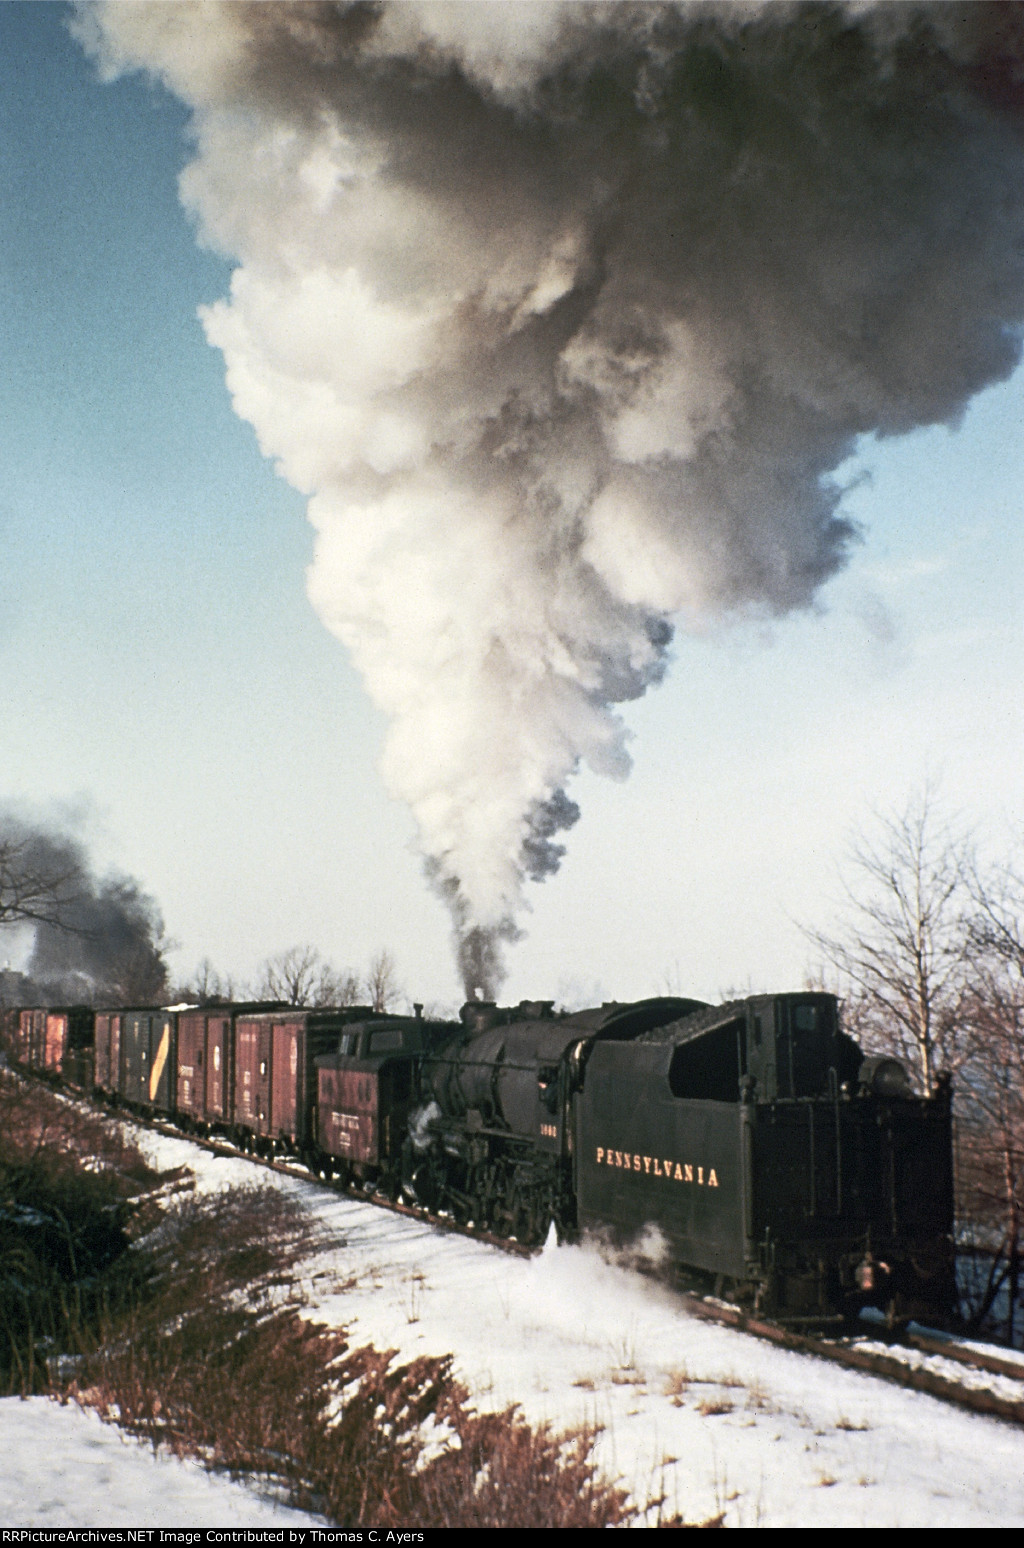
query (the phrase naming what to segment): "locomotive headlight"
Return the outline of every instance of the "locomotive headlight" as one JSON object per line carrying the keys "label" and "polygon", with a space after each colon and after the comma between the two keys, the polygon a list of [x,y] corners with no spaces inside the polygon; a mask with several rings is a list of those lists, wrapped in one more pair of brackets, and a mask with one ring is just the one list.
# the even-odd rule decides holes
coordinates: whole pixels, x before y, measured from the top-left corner
{"label": "locomotive headlight", "polygon": [[859,1068],[858,1079],[860,1089],[880,1097],[895,1098],[910,1098],[914,1093],[905,1068],[898,1060],[885,1055],[866,1058]]}

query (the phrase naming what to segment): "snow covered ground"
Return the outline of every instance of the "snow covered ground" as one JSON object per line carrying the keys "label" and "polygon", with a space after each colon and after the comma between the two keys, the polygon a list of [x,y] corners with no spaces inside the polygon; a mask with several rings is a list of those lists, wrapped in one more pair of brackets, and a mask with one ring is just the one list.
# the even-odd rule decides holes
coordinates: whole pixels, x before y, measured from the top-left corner
{"label": "snow covered ground", "polygon": [[289,1509],[223,1477],[210,1476],[200,1465],[157,1454],[72,1403],[64,1406],[44,1398],[0,1399],[0,1524],[5,1528],[44,1527],[234,1527],[323,1525],[322,1520]]}
{"label": "snow covered ground", "polygon": [[[352,1341],[396,1349],[401,1357],[454,1353],[457,1373],[482,1408],[518,1402],[527,1418],[561,1427],[582,1423],[602,1428],[596,1454],[604,1470],[645,1500],[664,1493],[668,1509],[696,1521],[723,1510],[733,1526],[1011,1526],[1024,1519],[1024,1430],[954,1410],[941,1402],[687,1318],[667,1290],[601,1258],[594,1249],[548,1247],[534,1259],[513,1258],[497,1250],[271,1172],[258,1177],[300,1197],[323,1222],[324,1246],[303,1268],[304,1288],[317,1318],[349,1329]],[[0,1452],[7,1460],[0,1492],[0,1520],[19,1525],[73,1523],[110,1523],[113,1502],[130,1518],[136,1488],[147,1515],[131,1517],[137,1524],[263,1524],[274,1507],[188,1468],[183,1472],[212,1491],[207,1500],[171,1478],[173,1470],[91,1418],[38,1401],[0,1403]],[[253,1169],[240,1159],[214,1158],[181,1140],[145,1137],[159,1164],[193,1166],[201,1190],[253,1183]],[[50,1443],[37,1437],[36,1454],[60,1458],[43,1469],[19,1462],[9,1439],[24,1427],[8,1416],[21,1409],[36,1427],[59,1426]],[[91,1459],[112,1481],[93,1517],[83,1471]],[[143,1464],[154,1480],[149,1487],[133,1482]]]}

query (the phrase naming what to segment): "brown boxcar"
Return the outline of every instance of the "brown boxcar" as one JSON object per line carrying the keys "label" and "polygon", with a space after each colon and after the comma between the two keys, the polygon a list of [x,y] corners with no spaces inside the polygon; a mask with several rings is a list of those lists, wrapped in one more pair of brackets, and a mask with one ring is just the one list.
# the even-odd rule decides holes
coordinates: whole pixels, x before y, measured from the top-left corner
{"label": "brown boxcar", "polygon": [[45,1055],[44,1066],[49,1071],[70,1076],[76,1067],[75,1056],[93,1047],[95,1014],[91,1008],[83,1006],[74,1006],[67,1008],[51,1008],[46,1014]]}
{"label": "brown boxcar", "polygon": [[205,1130],[228,1124],[230,1117],[231,1036],[232,1012],[226,1007],[189,1010],[179,1013],[178,1021],[176,1105],[179,1118],[189,1125]]}
{"label": "brown boxcar", "polygon": [[228,1130],[233,1124],[235,1027],[239,1016],[286,1009],[271,1002],[249,1002],[192,1008],[178,1014],[177,1112],[186,1123],[205,1131]]}
{"label": "brown boxcar", "polygon": [[234,1103],[233,1128],[239,1138],[263,1153],[278,1150],[307,1155],[314,1145],[314,1111],[316,1100],[316,1056],[335,1048],[346,1026],[373,1015],[365,1006],[339,1010],[307,1010],[291,1008],[270,1013],[238,1015],[235,1032]]}
{"label": "brown boxcar", "polygon": [[68,1041],[68,1017],[66,1013],[48,1009],[45,1019],[43,1067],[55,1073],[60,1071]]}
{"label": "brown boxcar", "polygon": [[54,1077],[63,1073],[74,1079],[79,1066],[70,1056],[92,1048],[95,1013],[88,1007],[76,1006],[64,1008],[39,1008],[25,1009],[20,1012],[16,1037],[16,1056],[21,1063],[34,1070],[50,1072]]}

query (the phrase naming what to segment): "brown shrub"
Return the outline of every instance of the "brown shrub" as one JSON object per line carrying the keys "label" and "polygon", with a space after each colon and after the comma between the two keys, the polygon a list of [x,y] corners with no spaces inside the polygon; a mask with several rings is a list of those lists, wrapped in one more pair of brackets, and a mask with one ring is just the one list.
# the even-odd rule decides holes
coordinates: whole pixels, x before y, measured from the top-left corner
{"label": "brown shrub", "polygon": [[452,1375],[450,1357],[426,1357],[398,1366],[393,1353],[350,1346],[346,1335],[302,1318],[287,1271],[308,1247],[310,1227],[301,1211],[278,1191],[232,1193],[176,1207],[144,1245],[150,1260],[146,1297],[80,1365],[70,1392],[136,1433],[181,1455],[199,1456],[210,1466],[284,1483],[294,1505],[321,1512],[338,1525],[465,1525],[580,1526],[628,1524],[637,1514],[623,1490],[600,1479],[592,1459],[594,1432],[559,1435],[530,1427],[514,1408],[493,1416],[476,1413]]}
{"label": "brown shrub", "polygon": [[48,1389],[54,1362],[92,1346],[113,1310],[132,1297],[133,1266],[126,1257],[141,1194],[157,1180],[121,1128],[75,1107],[47,1089],[5,1073],[0,1076],[0,1392],[25,1394]]}

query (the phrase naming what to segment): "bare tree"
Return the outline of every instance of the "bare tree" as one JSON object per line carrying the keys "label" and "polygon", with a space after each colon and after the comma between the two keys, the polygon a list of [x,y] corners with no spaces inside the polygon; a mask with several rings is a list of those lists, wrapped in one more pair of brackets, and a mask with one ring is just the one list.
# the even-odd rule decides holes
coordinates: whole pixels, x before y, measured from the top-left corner
{"label": "bare tree", "polygon": [[82,896],[85,880],[82,856],[76,843],[35,832],[7,818],[0,827],[0,925],[24,923],[44,924],[54,928],[67,928],[67,912]]}
{"label": "bare tree", "polygon": [[982,872],[976,867],[972,870],[970,881],[974,910],[970,923],[971,951],[990,960],[999,960],[1024,981],[1024,877],[1011,862]]}
{"label": "bare tree", "polygon": [[1024,980],[1011,964],[993,958],[977,963],[966,1011],[971,1022],[971,1048],[960,1074],[958,1100],[960,1217],[967,1230],[962,1246],[975,1248],[973,1261],[987,1266],[981,1282],[972,1287],[971,1319],[977,1327],[988,1319],[1003,1327],[1008,1341],[1013,1343],[1015,1313],[1020,1294],[1024,1197]]}
{"label": "bare tree", "polygon": [[397,973],[396,963],[390,951],[386,948],[381,948],[372,959],[367,974],[366,985],[369,1001],[375,1012],[384,1012],[390,1009],[392,1005],[402,992]]}
{"label": "bare tree", "polygon": [[922,1091],[933,1095],[939,1071],[957,1069],[967,1052],[965,998],[970,981],[969,902],[970,849],[966,838],[938,817],[931,792],[925,790],[900,813],[876,815],[875,832],[857,836],[842,876],[848,909],[839,935],[809,929],[804,932],[839,975],[847,1000],[847,1025],[867,1048],[899,1053],[916,1072]]}
{"label": "bare tree", "polygon": [[325,963],[318,977],[313,1004],[318,1006],[341,1007],[353,1006],[361,1003],[365,1004],[364,987],[361,980],[357,974],[347,969],[335,969],[329,964]]}
{"label": "bare tree", "polygon": [[1021,1292],[1024,1213],[1024,880],[1011,863],[980,872],[976,867],[970,876],[974,910],[969,924],[973,973],[967,1008],[971,1027],[971,1051],[962,1071],[959,1101],[962,1211],[980,1236],[987,1273],[975,1296],[972,1319],[979,1327],[986,1318],[1004,1330],[1008,1342],[1014,1342],[1016,1311]]}
{"label": "bare tree", "polygon": [[176,991],[177,997],[185,1001],[190,1001],[202,1006],[220,1003],[227,1003],[235,999],[235,985],[231,975],[221,975],[214,966],[210,958],[204,957],[197,966],[190,980]]}
{"label": "bare tree", "polygon": [[282,1001],[291,1005],[311,1008],[354,1005],[359,1002],[361,987],[358,977],[348,970],[338,970],[322,958],[318,949],[308,944],[294,947],[267,960],[263,965],[256,992],[257,998]]}

